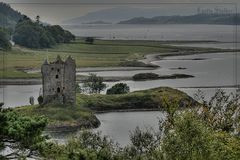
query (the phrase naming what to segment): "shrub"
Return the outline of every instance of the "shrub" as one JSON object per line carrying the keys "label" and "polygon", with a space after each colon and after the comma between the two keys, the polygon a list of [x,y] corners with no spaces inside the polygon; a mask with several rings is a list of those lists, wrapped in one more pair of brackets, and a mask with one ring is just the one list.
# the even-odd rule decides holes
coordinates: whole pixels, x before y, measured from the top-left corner
{"label": "shrub", "polygon": [[107,94],[124,94],[129,92],[130,90],[129,86],[126,85],[128,84],[122,83],[118,83],[116,84],[111,88],[107,90]]}
{"label": "shrub", "polygon": [[41,105],[43,102],[43,96],[41,94],[38,98],[38,103]]}
{"label": "shrub", "polygon": [[86,37],[85,42],[85,43],[89,44],[93,44],[94,42],[94,38],[92,37]]}
{"label": "shrub", "polygon": [[29,103],[32,105],[34,105],[34,97],[32,95],[29,99]]}

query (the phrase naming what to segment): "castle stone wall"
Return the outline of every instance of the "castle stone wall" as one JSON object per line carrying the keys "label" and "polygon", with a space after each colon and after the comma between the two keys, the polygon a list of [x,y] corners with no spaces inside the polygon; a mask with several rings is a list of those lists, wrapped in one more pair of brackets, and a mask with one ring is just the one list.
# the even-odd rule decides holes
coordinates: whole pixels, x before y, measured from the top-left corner
{"label": "castle stone wall", "polygon": [[43,102],[44,104],[52,102],[57,103],[74,105],[76,102],[76,93],[75,89],[76,79],[76,65],[74,60],[70,57],[68,57],[66,61],[62,61],[60,57],[58,56],[55,62],[47,63],[49,62],[45,61],[41,68],[43,85]]}

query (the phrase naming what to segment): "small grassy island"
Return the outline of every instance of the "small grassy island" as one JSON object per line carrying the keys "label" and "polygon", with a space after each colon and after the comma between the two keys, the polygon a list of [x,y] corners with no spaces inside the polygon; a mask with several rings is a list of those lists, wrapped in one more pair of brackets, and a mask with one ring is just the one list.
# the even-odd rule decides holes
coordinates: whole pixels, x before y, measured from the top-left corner
{"label": "small grassy island", "polygon": [[195,77],[193,75],[181,74],[164,75],[159,75],[155,73],[138,73],[140,74],[136,74],[131,78],[135,81],[153,80],[162,79],[174,79],[187,78],[191,78]]}
{"label": "small grassy island", "polygon": [[100,124],[99,120],[96,117],[89,109],[83,108],[77,105],[75,106],[67,106],[59,104],[60,105],[54,104],[49,104],[45,106],[36,105],[32,106],[29,106],[19,107],[15,109],[16,111],[25,116],[43,116],[47,118],[48,119],[48,123],[47,130],[52,131],[69,131],[76,130],[82,128],[95,128],[99,126]]}
{"label": "small grassy island", "polygon": [[165,99],[171,101],[177,101],[179,109],[185,108],[187,107],[196,105],[197,102],[195,101],[185,93],[178,90],[167,87],[160,87],[160,88],[131,92],[131,93],[115,95],[103,95],[99,94],[91,95],[77,94],[77,106],[68,106],[62,105],[50,104],[43,106],[37,105],[20,107],[13,109],[24,116],[43,116],[48,119],[48,123],[47,130],[52,131],[70,131],[79,129],[84,128],[97,128],[100,124],[100,122],[94,114],[94,112],[100,113],[104,112],[119,111],[142,111],[163,110],[165,109],[163,104]]}

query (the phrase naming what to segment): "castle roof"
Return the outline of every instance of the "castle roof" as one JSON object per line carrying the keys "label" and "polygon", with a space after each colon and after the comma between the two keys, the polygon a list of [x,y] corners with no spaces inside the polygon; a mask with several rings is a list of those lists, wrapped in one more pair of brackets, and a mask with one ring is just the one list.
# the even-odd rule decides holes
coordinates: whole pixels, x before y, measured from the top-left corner
{"label": "castle roof", "polygon": [[66,63],[74,63],[75,62],[73,58],[70,56],[69,55],[65,62]]}
{"label": "castle roof", "polygon": [[45,59],[43,65],[48,65],[49,64],[47,60],[48,59]]}
{"label": "castle roof", "polygon": [[53,63],[59,63],[60,64],[65,62],[63,61],[62,61],[61,57],[58,55],[55,62]]}

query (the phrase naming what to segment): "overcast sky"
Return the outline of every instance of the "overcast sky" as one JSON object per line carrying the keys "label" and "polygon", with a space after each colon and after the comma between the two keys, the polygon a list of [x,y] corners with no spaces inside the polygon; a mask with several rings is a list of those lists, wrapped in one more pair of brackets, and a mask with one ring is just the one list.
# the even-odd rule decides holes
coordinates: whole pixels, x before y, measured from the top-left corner
{"label": "overcast sky", "polygon": [[[77,17],[82,16],[90,12],[96,11],[109,8],[119,7],[126,6],[130,7],[149,8],[168,8],[168,7],[172,10],[182,8],[180,9],[188,8],[192,6],[196,8],[196,6],[200,4],[197,3],[217,3],[215,4],[210,4],[206,5],[212,7],[220,5],[236,10],[234,4],[238,4],[237,5],[239,9],[240,4],[240,0],[1,0],[1,2],[10,3],[11,6],[22,13],[27,15],[33,19],[36,15],[40,15],[42,21],[47,22],[52,24],[56,24],[60,23],[64,20]],[[191,4],[185,4],[189,2]],[[172,4],[165,4],[170,3]]]}

